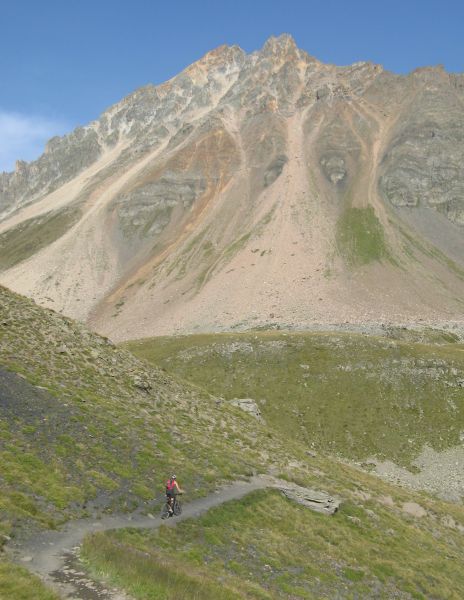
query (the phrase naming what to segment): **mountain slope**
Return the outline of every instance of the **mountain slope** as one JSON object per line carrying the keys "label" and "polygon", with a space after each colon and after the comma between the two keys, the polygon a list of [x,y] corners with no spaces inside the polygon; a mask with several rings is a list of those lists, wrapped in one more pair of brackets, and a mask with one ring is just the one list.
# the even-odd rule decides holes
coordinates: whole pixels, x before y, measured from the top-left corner
{"label": "mountain slope", "polygon": [[[0,287],[0,453],[2,464],[0,491],[1,534],[7,534],[19,525],[52,527],[69,518],[98,511],[131,510],[160,495],[166,474],[179,469],[193,493],[204,493],[213,481],[233,478],[257,468],[267,442],[264,429],[261,449],[255,447],[257,431],[261,426],[241,411],[222,404],[201,390],[175,380],[159,369],[142,362],[129,353],[116,348],[106,339],[91,333],[79,324],[47,310]],[[224,444],[225,435],[231,442]]]}
{"label": "mountain slope", "polygon": [[65,138],[52,141],[43,157],[0,178],[0,269],[1,282],[73,317],[88,321],[94,328],[118,340],[153,335],[262,326],[307,326],[313,323],[443,321],[462,322],[462,300],[464,289],[464,175],[462,171],[464,124],[464,76],[447,74],[440,67],[420,69],[407,76],[397,76],[367,62],[345,67],[326,66],[297,48],[289,35],[270,39],[260,51],[247,55],[237,47],[219,47],[163,85],[144,87],[107,111],[99,120]]}

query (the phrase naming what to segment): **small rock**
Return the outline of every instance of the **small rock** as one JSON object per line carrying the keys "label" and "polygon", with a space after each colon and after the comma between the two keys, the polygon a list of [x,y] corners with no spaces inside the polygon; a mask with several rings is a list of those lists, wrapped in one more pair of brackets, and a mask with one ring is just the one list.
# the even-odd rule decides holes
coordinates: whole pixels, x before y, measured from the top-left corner
{"label": "small rock", "polygon": [[149,382],[145,380],[140,377],[136,376],[133,380],[133,384],[135,387],[144,391],[148,391],[151,390],[152,386],[151,386],[150,382]]}
{"label": "small rock", "polygon": [[378,499],[379,502],[386,506],[391,507],[395,507],[395,503],[392,497],[390,496],[380,496]]}
{"label": "small rock", "polygon": [[427,515],[427,511],[420,505],[416,503],[412,502],[406,502],[408,503],[403,503],[402,508],[403,512],[419,518]]}

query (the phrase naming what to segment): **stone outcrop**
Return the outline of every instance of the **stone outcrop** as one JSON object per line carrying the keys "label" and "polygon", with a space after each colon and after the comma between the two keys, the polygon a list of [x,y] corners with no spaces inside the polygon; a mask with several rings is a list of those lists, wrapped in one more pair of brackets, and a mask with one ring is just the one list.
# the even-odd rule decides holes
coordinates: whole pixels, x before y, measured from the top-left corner
{"label": "stone outcrop", "polygon": [[[411,91],[411,101],[402,114],[394,130],[382,160],[382,174],[379,180],[380,190],[384,197],[396,207],[408,207],[412,208],[421,206],[438,210],[450,220],[460,225],[464,225],[464,171],[462,165],[464,161],[464,123],[463,96],[452,92],[454,80],[441,69],[425,69],[413,74],[411,81],[405,83],[405,91]],[[414,87],[416,94],[412,96]]]}
{"label": "stone outcrop", "polygon": [[235,399],[231,400],[231,404],[238,407],[245,412],[251,415],[258,420],[262,420],[261,412],[255,400],[247,398],[242,399]]}
{"label": "stone outcrop", "polygon": [[339,498],[332,496],[325,492],[314,490],[289,483],[288,485],[282,485],[280,484],[277,486],[287,498],[314,511],[329,515],[335,514],[339,509],[341,502]]}

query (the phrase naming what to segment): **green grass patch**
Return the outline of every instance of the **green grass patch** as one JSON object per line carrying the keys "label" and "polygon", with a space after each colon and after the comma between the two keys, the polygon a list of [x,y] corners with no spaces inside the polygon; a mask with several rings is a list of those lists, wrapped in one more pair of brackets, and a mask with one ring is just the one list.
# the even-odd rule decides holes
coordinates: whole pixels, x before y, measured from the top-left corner
{"label": "green grass patch", "polygon": [[206,570],[198,572],[186,561],[177,560],[176,552],[163,555],[155,550],[149,552],[140,550],[136,547],[122,543],[114,543],[114,540],[103,535],[97,535],[85,540],[82,556],[89,569],[94,576],[104,579],[112,585],[124,588],[135,598],[145,600],[156,598],[160,600],[177,600],[181,598],[187,600],[237,600],[244,597],[226,585],[210,577]]}
{"label": "green grass patch", "polygon": [[[419,525],[411,519],[372,500],[365,506],[346,502],[335,516],[329,517],[315,513],[288,500],[279,491],[257,491],[238,501],[229,502],[210,511],[204,516],[179,523],[175,529],[164,527],[156,531],[120,530],[87,538],[83,550],[85,558],[100,572],[124,574],[124,587],[138,598],[153,597],[159,592],[156,573],[165,569],[165,577],[173,567],[212,584],[222,584],[224,593],[233,590],[245,598],[390,598],[413,592],[428,597],[459,599],[464,595],[464,574],[460,566],[460,556],[464,546],[461,533],[440,527],[436,520],[428,518]],[[146,561],[146,573],[124,566],[128,556],[143,556]],[[137,594],[135,583],[144,587],[146,595]]]}
{"label": "green grass patch", "polygon": [[29,573],[26,569],[7,562],[0,561],[0,598],[3,600],[59,600],[59,596],[54,592],[46,587],[39,578]]}
{"label": "green grass patch", "polygon": [[[438,450],[458,445],[460,433],[464,428],[464,399],[459,382],[464,378],[464,353],[461,344],[445,344],[447,337],[438,333],[432,338],[443,345],[429,345],[394,339],[369,337],[355,334],[253,332],[255,333],[201,335],[142,340],[126,344],[135,354],[227,400],[235,398],[251,398],[256,401],[266,422],[287,439],[297,439],[307,447],[355,459],[361,459],[374,455],[408,466],[426,444]],[[392,332],[392,336],[400,336],[401,332]]]}
{"label": "green grass patch", "polygon": [[337,223],[336,235],[337,245],[340,253],[347,264],[352,267],[356,267],[368,264],[374,261],[379,261],[390,258],[382,226],[371,206],[364,208],[346,208]]}
{"label": "green grass patch", "polygon": [[27,220],[1,234],[0,235],[0,270],[5,270],[12,267],[33,255],[41,249],[47,246],[59,238],[79,220],[81,213],[80,207],[73,206],[47,213],[38,217]]}

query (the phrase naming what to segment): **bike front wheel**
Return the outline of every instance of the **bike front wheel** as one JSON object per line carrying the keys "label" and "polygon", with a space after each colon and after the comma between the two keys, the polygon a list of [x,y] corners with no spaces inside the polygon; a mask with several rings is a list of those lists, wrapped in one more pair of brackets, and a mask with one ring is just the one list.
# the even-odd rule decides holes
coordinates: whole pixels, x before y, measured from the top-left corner
{"label": "bike front wheel", "polygon": [[173,508],[174,515],[178,516],[181,515],[182,511],[182,507],[180,501],[176,500]]}
{"label": "bike front wheel", "polygon": [[169,503],[167,502],[166,502],[163,507],[161,513],[161,519],[165,519],[169,517],[170,513],[169,507]]}

